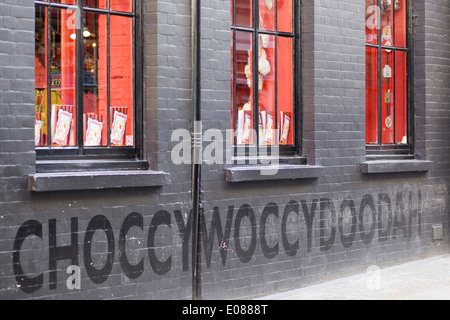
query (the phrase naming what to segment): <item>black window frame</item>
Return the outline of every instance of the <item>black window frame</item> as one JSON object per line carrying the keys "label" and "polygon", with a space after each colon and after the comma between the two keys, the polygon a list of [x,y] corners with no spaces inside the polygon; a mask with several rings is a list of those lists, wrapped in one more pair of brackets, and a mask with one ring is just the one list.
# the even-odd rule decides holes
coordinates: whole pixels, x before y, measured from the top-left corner
{"label": "black window frame", "polygon": [[[413,0],[405,0],[406,10],[406,47],[399,47],[395,46],[395,10],[393,9],[393,29],[392,33],[394,46],[387,46],[382,44],[382,27],[377,27],[377,44],[365,43],[365,48],[377,48],[377,75],[378,97],[378,139],[379,143],[375,144],[366,144],[366,154],[369,158],[373,157],[375,159],[392,157],[398,159],[414,159],[414,72],[414,45],[413,22]],[[390,144],[382,144],[382,119],[381,112],[383,105],[382,88],[382,50],[392,50],[393,64],[395,66],[395,52],[397,51],[406,52],[406,73],[407,90],[406,94],[407,106],[406,116],[407,144],[401,144],[395,143],[395,121],[393,122],[394,130],[394,143]],[[376,0],[377,10],[381,10],[382,4],[382,0]],[[395,93],[392,94],[394,101],[393,113],[395,114]],[[393,71],[394,83],[396,75],[394,66]],[[392,7],[395,5],[392,1]],[[380,11],[379,17],[382,16]],[[367,131],[367,124],[365,129]]]}
{"label": "black window frame", "polygon": [[[252,34],[253,70],[252,76],[254,88],[258,88],[258,55],[259,35],[263,34],[276,37],[281,36],[292,38],[293,43],[293,122],[292,120],[294,139],[293,137],[293,145],[277,145],[278,151],[281,157],[279,162],[290,162],[289,157],[301,156],[302,128],[302,80],[301,71],[302,67],[301,34],[301,0],[291,0],[293,13],[292,22],[292,33],[286,32],[278,31],[278,21],[277,0],[273,1],[275,21],[275,26],[274,31],[260,29],[259,22],[259,0],[252,0],[252,27],[242,27],[236,25],[236,2],[240,0],[231,0],[233,13],[231,12],[233,19],[231,22],[232,42],[232,61],[233,65],[232,82],[233,84],[231,93],[233,97],[232,115],[234,124],[237,124],[236,85],[236,32],[246,32]],[[260,154],[259,150],[262,146],[259,143],[259,136],[257,133],[253,144],[249,145],[237,145],[237,135],[234,133],[233,156],[237,157],[245,155],[246,159],[240,159],[236,158],[236,162],[248,164],[254,160],[247,157],[256,155],[258,161]],[[258,90],[253,90],[253,129],[258,128],[259,101],[258,96]],[[266,155],[271,156],[273,146],[264,145],[267,149]],[[277,84],[275,80],[275,106],[277,106]],[[274,123],[278,124],[278,107],[275,113]],[[275,79],[277,79],[278,68],[275,68]],[[302,157],[301,162],[306,164],[306,158]],[[277,51],[275,48],[275,61],[277,61]]]}
{"label": "black window frame", "polygon": [[[77,10],[83,19],[87,13],[107,15],[108,45],[108,75],[107,79],[108,87],[108,124],[111,116],[110,111],[110,42],[109,38],[111,15],[132,18],[133,32],[133,89],[134,147],[83,147],[83,113],[84,71],[83,38],[82,34],[84,25],[77,30],[76,45],[76,106],[76,112],[77,134],[75,147],[36,147],[37,172],[60,171],[82,171],[92,169],[147,169],[149,165],[142,161],[143,152],[143,73],[138,71],[142,69],[143,53],[141,44],[142,40],[141,13],[142,5],[140,0],[133,0],[133,9],[132,13],[110,10],[110,1],[108,0],[106,9],[93,8],[84,4],[85,0],[76,0],[74,5],[42,1],[34,1],[35,8],[41,6],[50,12],[53,8],[65,10]],[[50,68],[48,68],[47,79],[49,91],[51,93],[50,78]],[[47,53],[48,59],[46,64],[51,65],[50,44]],[[51,110],[51,99],[47,99],[47,110]],[[47,36],[47,41],[51,42],[50,27]],[[119,160],[120,164],[110,165],[111,160],[115,161]],[[51,14],[48,14],[48,25],[51,25]]]}

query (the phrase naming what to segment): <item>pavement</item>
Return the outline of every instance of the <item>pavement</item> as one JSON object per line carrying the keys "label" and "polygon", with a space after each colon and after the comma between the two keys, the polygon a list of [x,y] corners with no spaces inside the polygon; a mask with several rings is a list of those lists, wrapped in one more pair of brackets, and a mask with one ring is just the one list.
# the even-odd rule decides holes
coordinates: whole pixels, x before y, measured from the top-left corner
{"label": "pavement", "polygon": [[414,261],[403,264],[385,268],[380,268],[376,266],[372,266],[368,268],[366,273],[356,275],[298,289],[259,298],[262,300],[450,300],[450,254],[447,254]]}

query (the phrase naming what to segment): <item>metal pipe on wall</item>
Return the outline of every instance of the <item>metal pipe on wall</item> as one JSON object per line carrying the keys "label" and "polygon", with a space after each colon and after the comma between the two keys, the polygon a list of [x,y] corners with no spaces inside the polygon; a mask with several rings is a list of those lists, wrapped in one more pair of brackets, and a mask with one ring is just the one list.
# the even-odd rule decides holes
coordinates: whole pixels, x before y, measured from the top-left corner
{"label": "metal pipe on wall", "polygon": [[201,290],[201,250],[200,233],[201,219],[200,221],[201,205],[200,193],[201,187],[202,137],[201,114],[201,0],[192,0],[191,6],[192,25],[191,23],[192,73],[192,91],[191,112],[192,158],[192,296],[193,300],[200,300],[202,295]]}

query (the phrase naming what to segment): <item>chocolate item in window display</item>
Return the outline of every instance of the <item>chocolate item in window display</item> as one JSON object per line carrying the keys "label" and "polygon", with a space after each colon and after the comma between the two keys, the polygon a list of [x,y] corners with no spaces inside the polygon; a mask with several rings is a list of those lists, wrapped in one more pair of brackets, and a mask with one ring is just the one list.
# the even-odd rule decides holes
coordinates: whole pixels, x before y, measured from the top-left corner
{"label": "chocolate item in window display", "polygon": [[273,142],[273,130],[274,132],[273,123],[273,115],[270,113],[268,113],[267,116],[266,126],[264,142],[267,144],[271,145]]}
{"label": "chocolate item in window display", "polygon": [[[260,92],[263,88],[264,82],[263,76],[267,75],[270,73],[271,69],[270,63],[267,59],[266,53],[264,49],[260,47],[259,53],[259,57],[258,62],[259,66],[258,87],[258,88]],[[252,83],[251,63],[251,52],[249,49],[248,53],[249,57],[248,59],[248,63],[245,67],[244,70],[247,80],[247,84],[249,88],[252,88],[253,82]]]}
{"label": "chocolate item in window display", "polygon": [[390,129],[391,128],[393,123],[392,118],[393,117],[389,116],[385,119],[385,124],[386,128]]}
{"label": "chocolate item in window display", "polygon": [[244,127],[243,130],[242,142],[243,144],[247,144],[250,142],[251,124],[251,116],[249,113],[245,113]]}
{"label": "chocolate item in window display", "polygon": [[381,6],[383,10],[390,10],[392,6],[392,1],[390,0],[382,0],[382,2]]}
{"label": "chocolate item in window display", "polygon": [[382,31],[382,38],[387,41],[390,41],[392,37],[392,29],[390,25],[388,25],[384,27]]}
{"label": "chocolate item in window display", "polygon": [[59,109],[58,114],[58,119],[56,125],[56,126],[53,137],[53,143],[60,146],[64,146],[67,145],[70,131],[72,123],[72,113],[69,112],[62,109]]}
{"label": "chocolate item in window display", "polygon": [[385,103],[389,104],[390,102],[391,104],[391,93],[389,88],[388,92],[385,93]]}
{"label": "chocolate item in window display", "polygon": [[283,144],[287,144],[288,140],[288,137],[290,128],[290,124],[291,120],[290,116],[281,112],[281,116],[282,122],[281,126],[280,143]]}
{"label": "chocolate item in window display", "polygon": [[36,118],[35,123],[35,145],[36,147],[40,146],[41,141],[41,137],[43,122],[41,120],[37,120]]}
{"label": "chocolate item in window display", "polygon": [[103,126],[103,122],[101,122],[91,118],[89,118],[88,121],[87,129],[86,134],[86,139],[85,146],[100,146],[102,135]]}
{"label": "chocolate item in window display", "polygon": [[400,5],[399,1],[401,0],[395,0],[394,5],[394,9],[396,10],[400,9]]}
{"label": "chocolate item in window display", "polygon": [[123,143],[124,135],[126,127],[127,115],[117,111],[114,114],[114,119],[111,131],[111,144],[114,145],[122,145]]}
{"label": "chocolate item in window display", "polygon": [[[385,44],[385,46],[392,46],[392,43],[389,41],[388,40]],[[385,51],[388,53],[389,53],[393,51],[391,49],[387,49],[386,47]]]}
{"label": "chocolate item in window display", "polygon": [[370,15],[367,20],[366,23],[367,28],[371,30],[377,28],[378,23],[377,18],[377,14],[378,6],[374,5],[371,5],[367,7],[366,14],[369,15]]}
{"label": "chocolate item in window display", "polygon": [[258,62],[259,66],[259,73],[264,76],[268,75],[270,73],[271,69],[271,67],[269,62],[267,59],[266,51],[262,48],[260,48],[259,53],[259,58]]}
{"label": "chocolate item in window display", "polygon": [[246,76],[247,82],[248,87],[251,88],[252,86],[251,72],[250,61],[249,62],[245,67],[244,71]]}
{"label": "chocolate item in window display", "polygon": [[385,65],[385,66],[383,70],[383,77],[387,79],[392,77],[392,70],[390,66],[389,65]]}

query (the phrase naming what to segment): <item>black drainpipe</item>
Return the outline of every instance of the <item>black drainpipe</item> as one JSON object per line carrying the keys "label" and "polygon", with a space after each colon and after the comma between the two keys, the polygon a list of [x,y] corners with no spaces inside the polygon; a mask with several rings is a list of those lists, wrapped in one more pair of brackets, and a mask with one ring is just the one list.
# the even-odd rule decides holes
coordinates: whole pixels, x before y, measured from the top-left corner
{"label": "black drainpipe", "polygon": [[201,222],[200,217],[201,209],[200,188],[201,178],[202,146],[201,106],[201,13],[201,0],[192,0],[192,6],[191,10],[192,20],[191,30],[192,48],[192,100],[191,104],[192,112],[191,118],[192,124],[191,123],[192,147],[192,300],[201,300],[202,295],[201,290],[201,251],[200,230]]}

